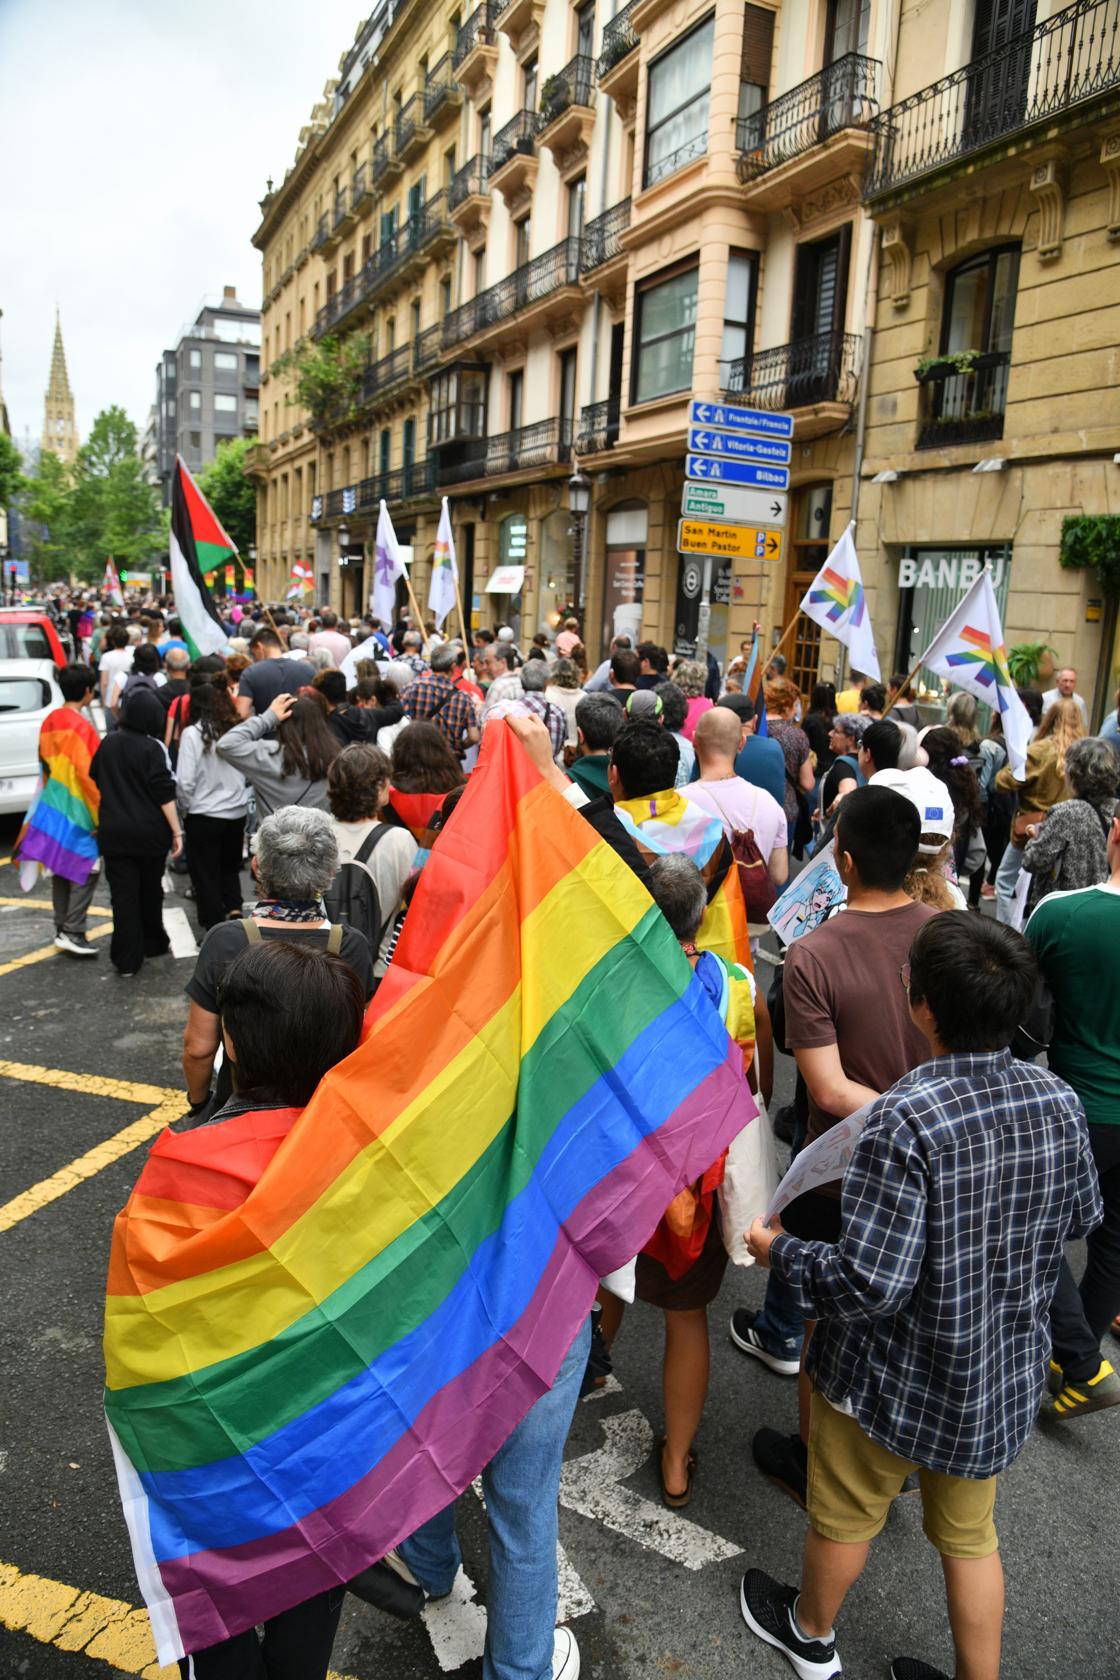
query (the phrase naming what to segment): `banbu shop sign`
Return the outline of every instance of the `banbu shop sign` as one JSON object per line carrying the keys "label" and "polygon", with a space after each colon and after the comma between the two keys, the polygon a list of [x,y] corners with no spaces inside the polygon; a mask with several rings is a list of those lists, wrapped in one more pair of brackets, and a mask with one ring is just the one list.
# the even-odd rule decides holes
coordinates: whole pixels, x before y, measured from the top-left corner
{"label": "banbu shop sign", "polygon": [[601,645],[605,651],[614,636],[626,634],[635,642],[640,638],[648,525],[648,513],[645,504],[632,504],[609,511],[606,521],[606,550]]}

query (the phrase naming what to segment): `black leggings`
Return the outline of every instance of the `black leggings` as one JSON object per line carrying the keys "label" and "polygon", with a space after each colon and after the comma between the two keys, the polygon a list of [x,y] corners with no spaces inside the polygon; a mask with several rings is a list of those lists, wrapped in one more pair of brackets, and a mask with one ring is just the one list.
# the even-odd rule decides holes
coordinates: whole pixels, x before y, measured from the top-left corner
{"label": "black leggings", "polygon": [[1104,1220],[1087,1238],[1087,1261],[1080,1285],[1075,1284],[1068,1262],[1063,1259],[1051,1310],[1054,1361],[1062,1366],[1066,1380],[1085,1381],[1097,1373],[1101,1358],[1100,1339],[1120,1309],[1120,1124],[1090,1124],[1088,1129],[1104,1206]]}
{"label": "black leggings", "polygon": [[179,1660],[181,1680],[325,1680],[346,1589],[339,1587],[316,1596],[264,1622],[263,1640],[253,1628]]}
{"label": "black leggings", "polygon": [[245,818],[221,818],[203,815],[186,815],[184,826],[187,842],[187,858],[192,883],[194,887],[197,917],[204,931],[225,919],[229,912],[242,909],[240,874],[245,824]]}

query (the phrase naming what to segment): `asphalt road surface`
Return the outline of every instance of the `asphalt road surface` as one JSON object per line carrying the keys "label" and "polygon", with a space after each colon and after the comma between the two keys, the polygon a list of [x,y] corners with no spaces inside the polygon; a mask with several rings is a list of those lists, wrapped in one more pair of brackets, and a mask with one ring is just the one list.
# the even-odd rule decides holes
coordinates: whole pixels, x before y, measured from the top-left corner
{"label": "asphalt road surface", "polygon": [[[101,1309],[111,1224],[138,1172],[146,1139],[182,1105],[179,1044],[190,955],[150,961],[134,981],[117,980],[102,935],[98,961],[81,963],[50,953],[49,893],[39,885],[26,905],[13,867],[0,865],[0,1348],[0,1680],[93,1680],[113,1674],[159,1675],[136,1588],[101,1412]],[[759,1426],[794,1427],[795,1386],[748,1361],[727,1343],[726,1322],[734,1306],[759,1302],[764,1279],[751,1270],[730,1269],[712,1314],[712,1391],[700,1433],[697,1491],[687,1514],[661,1508],[650,1447],[661,1425],[659,1313],[640,1304],[629,1310],[616,1350],[616,1375],[607,1391],[580,1404],[570,1439],[560,1515],[562,1608],[580,1640],[584,1675],[603,1680],[775,1680],[789,1673],[783,1659],[756,1644],[739,1619],[737,1581],[749,1564],[794,1581],[807,1519],[787,1498],[759,1476],[749,1457],[750,1434]],[[1116,1620],[1119,1410],[1037,1435],[1002,1482],[996,1511],[1009,1581],[1005,1675],[1020,1680],[1112,1680],[1120,1674]],[[938,1560],[922,1536],[918,1499],[898,1501],[841,1621],[839,1649],[852,1680],[884,1676],[895,1654],[912,1652],[952,1670]],[[480,1674],[486,1579],[485,1515],[470,1492],[459,1502],[465,1571],[451,1600],[403,1626],[350,1599],[335,1650],[334,1671],[351,1680],[474,1680]],[[175,894],[166,901],[178,944],[190,950],[193,906]],[[792,1065],[779,1057],[779,1102],[789,1095]],[[0,820],[0,858],[7,859],[16,824]],[[110,926],[102,888],[90,931]]]}

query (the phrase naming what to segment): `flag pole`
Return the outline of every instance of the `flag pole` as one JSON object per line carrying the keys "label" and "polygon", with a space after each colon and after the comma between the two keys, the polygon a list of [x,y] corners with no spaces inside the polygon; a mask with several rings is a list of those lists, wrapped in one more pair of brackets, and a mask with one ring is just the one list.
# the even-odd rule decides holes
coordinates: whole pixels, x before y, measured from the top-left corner
{"label": "flag pole", "polygon": [[424,633],[423,620],[412,586],[410,577],[407,568],[402,569],[410,604],[415,618],[417,630],[421,634],[423,645],[427,647],[427,638]]}
{"label": "flag pole", "polygon": [[893,689],[888,688],[886,703],[884,707],[883,716],[885,718],[896,702],[900,694],[904,694],[921,670],[924,659],[924,655],[913,668],[901,685]]}
{"label": "flag pole", "polygon": [[796,630],[800,616],[800,612],[796,612],[790,624],[783,633],[775,647],[762,659],[762,670],[764,675],[766,668],[778,654],[780,654]]}

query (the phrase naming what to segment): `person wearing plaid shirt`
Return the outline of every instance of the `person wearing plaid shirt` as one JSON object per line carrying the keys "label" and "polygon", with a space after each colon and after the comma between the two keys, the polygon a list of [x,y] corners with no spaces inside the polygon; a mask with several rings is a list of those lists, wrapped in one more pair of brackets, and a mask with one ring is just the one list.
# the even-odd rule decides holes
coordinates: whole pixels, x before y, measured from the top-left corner
{"label": "person wearing plaid shirt", "polygon": [[454,752],[461,757],[467,747],[481,739],[475,704],[468,695],[454,685],[450,677],[456,662],[456,651],[450,643],[433,650],[431,669],[418,676],[405,691],[402,702],[406,716],[412,721],[429,721],[434,725]]}
{"label": "person wearing plaid shirt", "polygon": [[[741,1611],[753,1632],[785,1653],[803,1680],[839,1675],[833,1622],[909,1472],[919,1470],[925,1532],[942,1556],[959,1676],[998,1680],[1003,1610],[1003,1578],[994,1523],[995,1478],[1022,1450],[1038,1412],[1050,1348],[1048,1316],[1065,1242],[1088,1234],[1103,1215],[1083,1107],[1072,1089],[1052,1073],[1012,1057],[1008,1047],[1033,998],[1038,968],[1022,935],[966,912],[945,912],[924,923],[900,975],[914,1022],[926,1036],[932,1059],[906,1074],[872,1104],[843,1182],[840,1239],[835,1243],[805,1242],[756,1220],[747,1239],[754,1258],[783,1279],[804,1316],[818,1321],[808,1357],[812,1384],[808,1486],[809,1525],[800,1591],[752,1569],[741,1583]],[[915,1658],[897,1658],[892,1680],[945,1680],[938,1670]]]}

